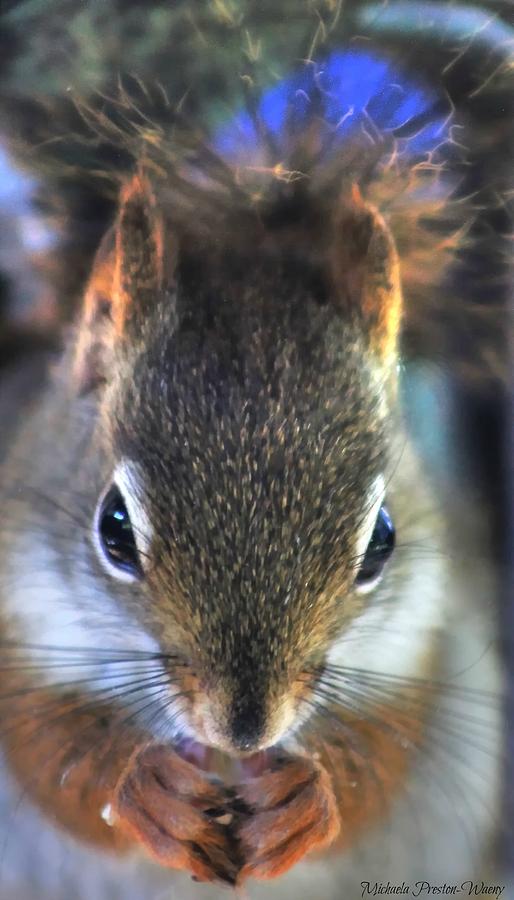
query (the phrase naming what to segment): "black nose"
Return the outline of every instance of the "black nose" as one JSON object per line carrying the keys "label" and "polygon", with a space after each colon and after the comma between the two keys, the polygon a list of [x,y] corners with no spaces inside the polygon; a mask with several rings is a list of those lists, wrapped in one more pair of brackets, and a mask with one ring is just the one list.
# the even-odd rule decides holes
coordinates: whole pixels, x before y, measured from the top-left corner
{"label": "black nose", "polygon": [[234,746],[243,751],[248,752],[257,748],[265,730],[265,707],[262,698],[250,697],[239,700],[234,706],[230,724],[230,733]]}

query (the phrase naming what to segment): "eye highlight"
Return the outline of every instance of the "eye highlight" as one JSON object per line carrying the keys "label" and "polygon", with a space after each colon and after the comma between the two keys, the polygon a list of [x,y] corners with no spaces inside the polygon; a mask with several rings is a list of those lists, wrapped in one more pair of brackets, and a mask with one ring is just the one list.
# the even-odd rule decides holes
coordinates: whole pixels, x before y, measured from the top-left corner
{"label": "eye highlight", "polygon": [[381,576],[385,565],[391,556],[395,546],[395,529],[391,518],[385,506],[381,506],[375,524],[371,538],[355,581],[355,585],[362,589],[369,589],[377,583]]}
{"label": "eye highlight", "polygon": [[140,577],[142,572],[130,517],[121,493],[117,487],[113,485],[102,500],[98,513],[97,526],[98,542],[105,558],[116,571],[115,574],[131,578]]}

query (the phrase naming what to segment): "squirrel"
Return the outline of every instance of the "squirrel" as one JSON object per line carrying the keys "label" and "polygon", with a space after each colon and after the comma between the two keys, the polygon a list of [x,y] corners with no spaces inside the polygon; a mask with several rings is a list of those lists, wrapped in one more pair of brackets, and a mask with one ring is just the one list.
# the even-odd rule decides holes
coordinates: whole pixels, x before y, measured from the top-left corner
{"label": "squirrel", "polygon": [[[130,132],[119,138],[135,147],[133,171],[122,178],[115,214],[96,251],[77,320],[41,385],[4,379],[0,400],[6,423],[1,446],[0,631],[4,661],[0,702],[4,769],[0,789],[9,832],[3,862],[6,897],[110,898],[219,897],[228,884],[256,896],[287,896],[356,899],[391,881],[423,884],[492,878],[501,780],[501,670],[495,645],[494,578],[484,558],[462,556],[463,534],[476,528],[463,503],[453,504],[461,532],[432,485],[405,422],[403,337],[413,319],[429,318],[430,305],[410,310],[444,284],[471,214],[448,174],[453,120],[427,87],[373,54],[352,48],[311,58],[203,141],[176,116],[172,128]],[[9,844],[16,840],[35,869],[24,882],[11,872]]]}

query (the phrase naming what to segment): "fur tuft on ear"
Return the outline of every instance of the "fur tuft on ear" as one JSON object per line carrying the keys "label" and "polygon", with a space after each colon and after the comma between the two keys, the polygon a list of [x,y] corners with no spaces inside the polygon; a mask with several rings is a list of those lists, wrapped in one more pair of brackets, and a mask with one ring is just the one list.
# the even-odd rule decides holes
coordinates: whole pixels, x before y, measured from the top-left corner
{"label": "fur tuft on ear", "polygon": [[391,233],[382,217],[374,207],[364,202],[358,187],[354,184],[350,194],[342,196],[335,215],[331,261],[339,302],[345,313],[361,321],[363,334],[367,335],[370,347],[386,364],[396,363],[402,304],[399,260]]}
{"label": "fur tuft on ear", "polygon": [[154,306],[156,294],[164,288],[164,225],[149,179],[140,171],[122,187],[119,212],[115,228],[115,256],[113,321],[118,335],[130,328]]}
{"label": "fur tuft on ear", "polygon": [[79,327],[74,369],[79,391],[84,394],[106,380],[108,364],[116,344],[122,344],[134,338],[148,314],[155,306],[158,294],[169,287],[172,275],[170,266],[165,275],[164,224],[149,179],[139,170],[121,189],[119,209],[114,225],[104,237],[97,252],[86,291],[83,312]]}

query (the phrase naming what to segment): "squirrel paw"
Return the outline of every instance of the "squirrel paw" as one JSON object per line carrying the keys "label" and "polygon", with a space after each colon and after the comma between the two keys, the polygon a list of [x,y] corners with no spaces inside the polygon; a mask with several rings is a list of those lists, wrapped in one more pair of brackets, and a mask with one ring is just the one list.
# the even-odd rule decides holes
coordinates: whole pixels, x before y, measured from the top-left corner
{"label": "squirrel paw", "polygon": [[223,788],[212,782],[203,771],[190,764],[167,746],[151,746],[133,755],[117,786],[113,806],[116,824],[140,844],[161,865],[189,871],[196,880],[235,883],[239,868],[234,859],[235,855],[233,843],[228,826],[232,818],[224,797]]}
{"label": "squirrel paw", "polygon": [[252,778],[238,788],[239,796],[251,812],[241,824],[238,835],[244,862],[239,877],[240,882],[249,877],[260,879],[273,878],[285,872],[294,865],[308,852],[328,846],[336,837],[340,828],[339,815],[329,776],[325,769],[314,761],[297,757],[280,757],[271,767],[258,777]]}

